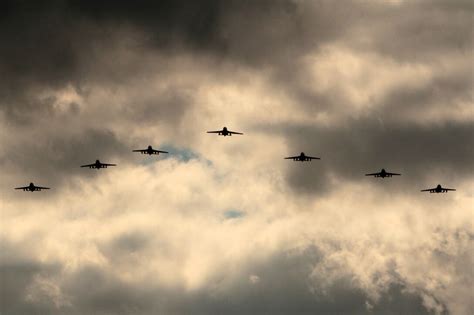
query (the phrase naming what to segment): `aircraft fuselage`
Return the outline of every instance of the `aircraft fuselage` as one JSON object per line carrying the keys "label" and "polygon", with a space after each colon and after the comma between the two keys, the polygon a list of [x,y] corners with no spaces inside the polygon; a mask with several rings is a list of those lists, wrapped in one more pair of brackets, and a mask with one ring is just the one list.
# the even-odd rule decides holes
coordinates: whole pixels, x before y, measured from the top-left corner
{"label": "aircraft fuselage", "polygon": [[220,135],[227,136],[231,136],[232,134],[228,132],[228,131],[227,127],[223,127],[222,131],[219,133]]}
{"label": "aircraft fuselage", "polygon": [[437,185],[437,186],[434,191],[434,192],[439,193],[444,193],[446,192],[447,194],[447,190],[443,189],[441,185]]}
{"label": "aircraft fuselage", "polygon": [[385,171],[387,170],[383,169],[379,172],[381,173],[376,174],[375,177],[385,178],[386,177],[392,177],[392,174],[391,174]]}

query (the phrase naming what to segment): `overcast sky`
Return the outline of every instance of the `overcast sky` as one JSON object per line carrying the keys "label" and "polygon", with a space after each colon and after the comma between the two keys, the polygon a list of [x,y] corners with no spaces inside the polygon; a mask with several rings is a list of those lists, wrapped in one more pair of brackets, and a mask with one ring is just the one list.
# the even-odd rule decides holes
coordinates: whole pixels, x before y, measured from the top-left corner
{"label": "overcast sky", "polygon": [[[113,314],[172,315],[197,314],[474,314],[473,239],[474,170],[473,59],[473,1],[379,1],[373,0],[249,1],[158,1],[64,1],[7,1],[0,12],[0,204],[0,314],[104,315]],[[151,145],[171,152],[166,156],[146,156],[130,152]],[[302,152],[322,158],[310,163],[297,163],[282,158]],[[36,194],[12,189],[32,182],[53,188]],[[119,166],[98,171],[78,167],[98,159]],[[205,133],[226,126],[245,135],[223,138]],[[403,174],[399,178],[379,179],[363,176],[382,169]],[[420,193],[439,184],[458,190],[447,194]]]}

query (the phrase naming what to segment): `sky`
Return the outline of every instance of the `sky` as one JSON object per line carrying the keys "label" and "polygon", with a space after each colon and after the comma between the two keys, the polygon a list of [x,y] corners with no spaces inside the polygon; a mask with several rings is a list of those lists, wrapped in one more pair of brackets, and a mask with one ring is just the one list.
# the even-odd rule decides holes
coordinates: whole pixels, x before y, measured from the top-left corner
{"label": "sky", "polygon": [[[474,186],[473,115],[473,1],[344,0],[284,1],[109,1],[5,1],[0,12],[0,210],[0,314],[104,315],[115,314],[171,315],[200,314],[474,314],[473,225]],[[170,151],[170,155],[147,156],[131,152],[149,146]],[[305,164],[282,159],[302,152],[322,159]],[[78,167],[98,160],[119,166],[98,171]],[[53,189],[32,193],[12,189],[30,182]],[[205,133],[226,126],[244,136],[222,137]],[[384,179],[363,176],[384,168],[403,176]],[[458,190],[447,194],[420,193],[439,184]]]}

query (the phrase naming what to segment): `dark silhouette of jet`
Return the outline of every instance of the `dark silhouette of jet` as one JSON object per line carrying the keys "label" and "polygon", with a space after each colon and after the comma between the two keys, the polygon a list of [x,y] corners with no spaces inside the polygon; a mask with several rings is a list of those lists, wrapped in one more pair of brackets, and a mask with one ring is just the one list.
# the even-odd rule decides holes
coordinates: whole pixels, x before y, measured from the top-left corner
{"label": "dark silhouette of jet", "polygon": [[31,182],[28,186],[22,187],[20,187],[14,188],[18,190],[20,189],[24,191],[28,191],[32,192],[36,191],[40,191],[44,189],[51,189],[47,187],[36,186],[32,183]]}
{"label": "dark silhouette of jet", "polygon": [[447,193],[449,191],[456,191],[456,189],[447,188],[443,188],[439,183],[435,188],[421,190],[421,192],[439,193]]}
{"label": "dark silhouette of jet", "polygon": [[218,135],[227,136],[232,136],[232,134],[243,135],[243,133],[231,131],[226,128],[228,127],[223,127],[223,129],[222,130],[212,131],[207,131],[207,133],[217,133]]}
{"label": "dark silhouette of jet", "polygon": [[396,173],[386,172],[385,168],[384,170],[383,168],[380,172],[376,173],[365,174],[365,176],[371,176],[384,178],[386,177],[399,176],[402,174]]}
{"label": "dark silhouette of jet", "polygon": [[96,169],[107,168],[109,166],[116,166],[116,164],[101,163],[99,160],[96,160],[95,163],[91,164],[83,165],[80,167],[89,167],[91,169]]}
{"label": "dark silhouette of jet", "polygon": [[301,152],[300,155],[288,157],[283,158],[286,159],[292,159],[294,161],[299,161],[303,162],[306,161],[310,161],[314,159],[321,159],[318,157],[306,156],[304,152]]}
{"label": "dark silhouette of jet", "polygon": [[151,145],[150,145],[146,148],[148,149],[143,149],[133,150],[133,152],[140,152],[142,154],[155,155],[159,155],[161,153],[170,153],[166,151],[157,150],[153,149]]}

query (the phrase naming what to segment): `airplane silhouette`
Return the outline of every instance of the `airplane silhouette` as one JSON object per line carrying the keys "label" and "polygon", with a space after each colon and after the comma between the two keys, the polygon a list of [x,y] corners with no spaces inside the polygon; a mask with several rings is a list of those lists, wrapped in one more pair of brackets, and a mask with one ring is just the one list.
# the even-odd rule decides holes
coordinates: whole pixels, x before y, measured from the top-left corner
{"label": "airplane silhouette", "polygon": [[447,188],[443,188],[439,183],[435,188],[421,190],[421,192],[439,193],[447,193],[449,191],[456,191],[456,189]]}
{"label": "airplane silhouette", "polygon": [[394,173],[386,172],[385,169],[382,169],[380,172],[376,173],[365,174],[365,176],[371,176],[384,178],[386,177],[398,176],[402,175],[398,173]]}
{"label": "airplane silhouette", "polygon": [[283,158],[286,159],[292,159],[294,161],[299,161],[303,162],[306,161],[310,161],[314,159],[321,159],[318,157],[306,156],[304,152],[301,152],[300,155],[288,157]]}
{"label": "airplane silhouette", "polygon": [[227,136],[232,136],[232,134],[243,135],[243,133],[231,131],[226,128],[228,127],[223,127],[223,129],[222,130],[212,131],[207,131],[207,133],[217,133],[218,135]]}
{"label": "airplane silhouette", "polygon": [[31,182],[28,186],[22,187],[20,187],[14,188],[18,190],[20,189],[24,191],[28,191],[32,192],[36,191],[40,191],[44,189],[51,189],[47,187],[36,186],[32,183]]}
{"label": "airplane silhouette", "polygon": [[153,149],[151,145],[150,145],[146,148],[148,149],[143,149],[133,150],[133,152],[140,152],[142,154],[155,155],[159,155],[161,153],[170,153],[166,151],[157,150]]}
{"label": "airplane silhouette", "polygon": [[109,166],[116,166],[116,164],[101,163],[99,160],[96,160],[95,163],[91,164],[83,165],[80,167],[89,167],[91,169],[97,169],[97,170],[101,168],[107,168]]}

